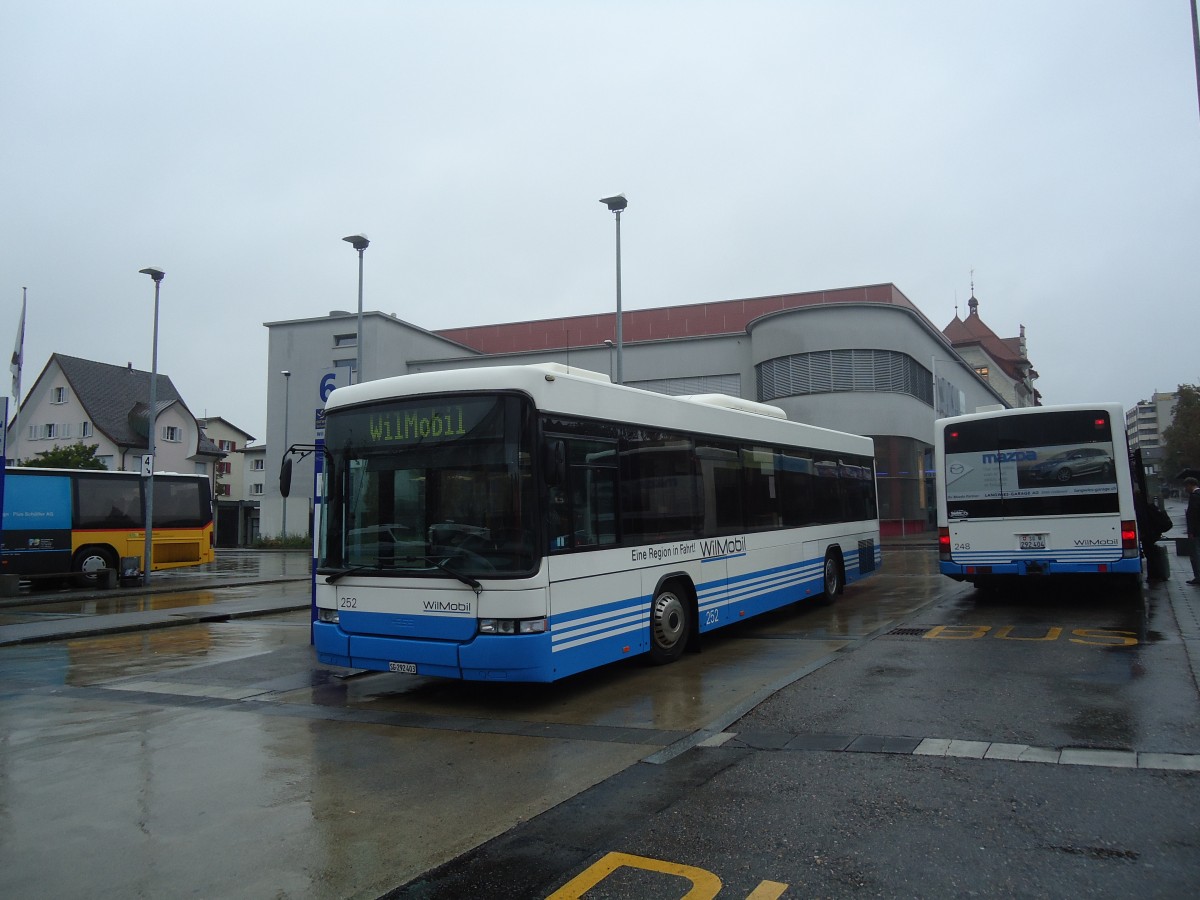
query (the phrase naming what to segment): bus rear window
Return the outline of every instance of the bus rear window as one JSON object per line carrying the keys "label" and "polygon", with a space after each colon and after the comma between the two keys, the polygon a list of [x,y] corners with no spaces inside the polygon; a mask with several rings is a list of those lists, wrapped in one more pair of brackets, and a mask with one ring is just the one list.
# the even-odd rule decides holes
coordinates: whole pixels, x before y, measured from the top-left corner
{"label": "bus rear window", "polygon": [[949,424],[943,433],[947,507],[949,519],[1079,514],[1113,512],[1119,510],[1116,469],[1128,461],[1116,459],[1109,416],[1105,410],[1074,410],[1057,413],[985,419]]}

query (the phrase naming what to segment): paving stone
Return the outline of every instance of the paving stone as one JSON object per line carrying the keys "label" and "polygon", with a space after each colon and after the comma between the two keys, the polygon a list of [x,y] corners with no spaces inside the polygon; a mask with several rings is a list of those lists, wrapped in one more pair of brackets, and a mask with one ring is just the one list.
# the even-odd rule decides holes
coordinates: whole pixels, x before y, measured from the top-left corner
{"label": "paving stone", "polygon": [[1131,751],[1121,751],[1083,748],[1063,748],[1059,760],[1060,764],[1136,768],[1138,764],[1137,752]]}

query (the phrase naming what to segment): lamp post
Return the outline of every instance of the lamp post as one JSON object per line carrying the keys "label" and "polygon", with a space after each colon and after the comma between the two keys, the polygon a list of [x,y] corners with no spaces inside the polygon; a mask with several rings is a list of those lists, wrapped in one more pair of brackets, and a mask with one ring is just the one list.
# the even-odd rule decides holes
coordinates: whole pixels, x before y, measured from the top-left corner
{"label": "lamp post", "polygon": [[621,248],[620,229],[621,213],[627,206],[627,200],[623,193],[599,200],[615,215],[616,229],[616,383],[623,384],[623,340],[622,317]]}
{"label": "lamp post", "polygon": [[157,393],[157,357],[160,286],[165,274],[160,268],[148,267],[138,271],[150,276],[154,283],[154,305],[153,322],[152,365],[148,416],[148,441],[146,463],[143,468],[143,475],[146,479],[145,500],[145,530],[143,568],[143,585],[148,586],[151,579],[153,532],[154,469]]}
{"label": "lamp post", "polygon": [[[280,373],[285,377],[285,404],[284,427],[284,437],[283,444],[285,454],[289,446],[288,429],[289,402],[290,396],[290,376],[291,374],[289,370],[284,370]],[[282,520],[281,537],[286,538],[287,534],[287,496],[285,495],[282,500]]]}
{"label": "lamp post", "polygon": [[365,234],[354,234],[343,238],[343,240],[350,243],[358,253],[359,258],[358,275],[357,331],[356,358],[356,377],[358,384],[364,380],[362,366],[363,328],[363,258],[365,249],[369,246],[370,241]]}
{"label": "lamp post", "polygon": [[613,376],[613,352],[614,344],[612,340],[606,339],[603,342],[608,350],[609,374],[611,382]]}

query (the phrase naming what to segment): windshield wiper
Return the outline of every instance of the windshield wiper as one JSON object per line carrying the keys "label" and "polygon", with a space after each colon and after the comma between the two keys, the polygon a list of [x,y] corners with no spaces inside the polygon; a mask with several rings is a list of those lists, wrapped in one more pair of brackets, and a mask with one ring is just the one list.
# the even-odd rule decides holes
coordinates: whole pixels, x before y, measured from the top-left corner
{"label": "windshield wiper", "polygon": [[446,565],[446,559],[441,560],[426,556],[409,556],[398,558],[405,561],[413,561],[420,560],[430,564],[473,589],[477,596],[481,593],[482,589],[481,583],[468,575],[458,572]]}
{"label": "windshield wiper", "polygon": [[[399,561],[404,562],[420,561],[428,563],[473,589],[477,596],[482,592],[482,586],[480,582],[469,576],[457,571],[446,565],[446,561],[426,556],[407,556],[395,558]],[[367,571],[395,571],[397,566],[384,566],[376,563],[354,566],[331,573],[326,576],[326,583],[331,584],[346,576]]]}
{"label": "windshield wiper", "polygon": [[326,578],[326,583],[333,583],[345,576],[359,573],[365,571],[382,571],[388,568],[377,564],[365,564],[344,569],[328,574]]}

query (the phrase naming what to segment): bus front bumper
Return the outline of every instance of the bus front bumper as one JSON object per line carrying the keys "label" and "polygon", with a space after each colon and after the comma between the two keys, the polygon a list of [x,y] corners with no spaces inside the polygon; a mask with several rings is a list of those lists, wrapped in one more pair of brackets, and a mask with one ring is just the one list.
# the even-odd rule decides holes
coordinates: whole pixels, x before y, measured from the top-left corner
{"label": "bus front bumper", "polygon": [[335,623],[313,622],[313,642],[319,661],[323,664],[376,671],[390,671],[438,677],[486,681],[550,682],[556,678],[551,661],[551,637],[549,633],[524,635],[477,635],[465,642],[382,637],[347,633]]}

